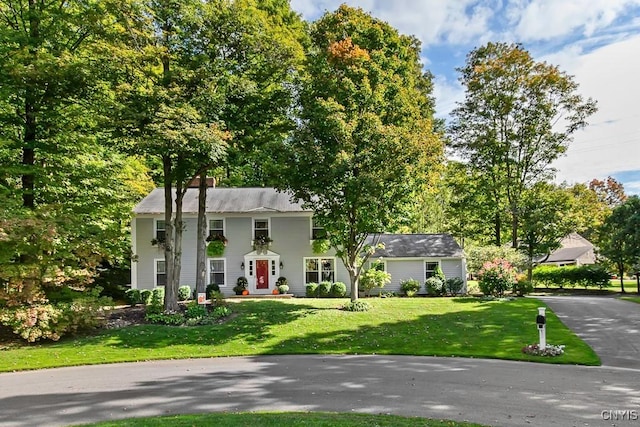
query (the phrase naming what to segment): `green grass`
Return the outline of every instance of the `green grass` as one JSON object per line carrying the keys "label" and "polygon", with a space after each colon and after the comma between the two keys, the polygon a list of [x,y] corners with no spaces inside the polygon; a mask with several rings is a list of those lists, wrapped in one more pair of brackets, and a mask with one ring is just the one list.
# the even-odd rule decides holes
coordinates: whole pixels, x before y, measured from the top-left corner
{"label": "green grass", "polygon": [[522,298],[512,301],[484,301],[472,298],[369,298],[373,309],[367,312],[347,312],[337,309],[347,300],[325,299],[245,300],[233,306],[236,316],[224,324],[195,327],[176,327],[153,325],[142,325],[103,331],[98,335],[27,346],[0,351],[0,371],[7,371],[90,364],[203,357],[283,354],[384,354],[494,358],[554,363],[598,365],[600,360],[590,348],[562,324],[552,312],[547,311],[547,343],[567,345],[565,354],[558,357],[538,357],[522,354],[521,347],[539,341],[535,322],[537,307],[546,305],[534,299]]}
{"label": "green grass", "polygon": [[415,417],[406,417],[390,415],[376,415],[362,414],[293,412],[289,413],[223,413],[142,418],[103,422],[84,426],[113,427],[180,427],[203,426],[230,427],[251,425],[257,427],[268,426],[279,427],[283,426],[328,427],[370,426],[387,427],[480,427],[482,425],[455,421],[434,420]]}
{"label": "green grass", "polygon": [[622,296],[624,297],[620,297],[620,299],[633,302],[640,304],[640,295],[639,297],[627,296]]}

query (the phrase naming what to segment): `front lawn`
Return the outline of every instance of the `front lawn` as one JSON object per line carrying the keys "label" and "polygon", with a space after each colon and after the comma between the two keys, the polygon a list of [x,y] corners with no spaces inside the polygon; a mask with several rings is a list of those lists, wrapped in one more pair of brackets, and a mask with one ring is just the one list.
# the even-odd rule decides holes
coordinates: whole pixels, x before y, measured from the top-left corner
{"label": "front lawn", "polygon": [[244,426],[271,426],[275,427],[286,426],[325,427],[375,426],[384,427],[481,427],[481,425],[463,422],[425,419],[417,417],[407,417],[390,415],[348,414],[340,413],[291,413],[221,413],[197,415],[182,415],[162,417],[154,417],[102,422],[85,426],[108,427],[135,427],[139,426],[150,427],[180,427],[203,426],[229,427]]}
{"label": "front lawn", "polygon": [[622,296],[624,297],[620,297],[620,299],[633,302],[640,304],[640,295],[639,297],[627,296]]}
{"label": "front lawn", "polygon": [[369,298],[373,309],[367,312],[347,312],[337,309],[347,300],[325,299],[245,300],[232,306],[237,315],[225,323],[211,326],[181,327],[142,325],[101,331],[98,335],[27,346],[0,351],[0,371],[8,371],[77,365],[164,359],[279,354],[384,354],[494,358],[555,363],[596,365],[600,363],[596,354],[560,322],[551,311],[547,311],[547,343],[567,345],[565,354],[554,358],[526,355],[521,352],[522,347],[539,341],[535,322],[537,307],[546,305],[536,299],[522,298],[511,301],[485,301],[474,298]]}

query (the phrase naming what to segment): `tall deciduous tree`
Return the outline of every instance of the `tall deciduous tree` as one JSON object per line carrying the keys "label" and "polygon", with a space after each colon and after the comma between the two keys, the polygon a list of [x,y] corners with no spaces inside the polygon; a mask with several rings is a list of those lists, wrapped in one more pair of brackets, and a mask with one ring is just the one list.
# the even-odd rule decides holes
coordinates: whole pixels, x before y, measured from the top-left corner
{"label": "tall deciduous tree", "polygon": [[[601,254],[610,260],[616,266],[621,286],[623,294],[625,292],[623,279],[625,271],[640,263],[640,197],[634,195],[628,198],[621,204],[614,209],[612,213],[605,221],[601,230],[600,245]],[[638,293],[640,293],[640,281],[638,287]]]}
{"label": "tall deciduous tree", "polygon": [[164,307],[166,311],[177,310],[177,294],[181,269],[183,223],[182,202],[190,182],[203,171],[212,167],[223,157],[228,133],[222,130],[216,118],[217,82],[216,66],[207,55],[209,40],[204,33],[204,24],[213,4],[196,0],[159,2],[151,1],[137,3],[138,9],[132,9],[129,14],[120,15],[125,27],[130,29],[128,43],[123,46],[124,58],[129,60],[118,89],[121,96],[118,101],[120,134],[133,152],[158,159],[161,165],[165,199],[165,217],[166,239],[164,246],[167,279]]}
{"label": "tall deciduous tree", "polygon": [[606,180],[602,180],[594,179],[589,182],[589,189],[595,193],[598,201],[605,204],[611,208],[618,206],[624,202],[627,198],[625,193],[623,184],[609,176]]}
{"label": "tall deciduous tree", "polygon": [[549,254],[560,246],[560,240],[574,229],[574,225],[570,220],[568,214],[570,207],[570,197],[564,189],[545,182],[541,182],[524,192],[520,217],[520,226],[521,236],[519,249],[526,255],[528,262],[528,281],[532,280],[532,269],[537,258],[544,255]]}
{"label": "tall deciduous tree", "polygon": [[401,35],[389,25],[357,9],[342,5],[335,12],[326,14],[314,24],[311,34],[312,44],[308,57],[306,73],[300,94],[301,112],[299,126],[293,138],[282,146],[275,172],[280,179],[279,187],[290,191],[314,210],[318,223],[324,227],[330,241],[350,274],[351,300],[358,299],[358,281],[362,264],[371,252],[367,247],[368,236],[386,229],[393,219],[406,214],[413,189],[428,168],[440,159],[443,145],[434,132],[432,118],[431,77],[423,73],[419,58],[419,42],[414,38]]}
{"label": "tall deciduous tree", "polygon": [[[453,145],[464,158],[486,178],[483,182],[486,194],[492,194],[496,205],[505,200],[510,213],[512,246],[516,248],[518,244],[518,228],[523,192],[537,182],[550,178],[554,172],[549,165],[565,152],[574,132],[587,124],[586,119],[596,111],[595,101],[584,98],[577,93],[578,86],[574,79],[554,66],[541,62],[536,62],[522,46],[515,44],[489,43],[470,52],[464,67],[459,69],[461,82],[465,89],[465,100],[454,110],[450,132]],[[501,241],[497,235],[496,244]]]}
{"label": "tall deciduous tree", "polygon": [[51,2],[31,0],[0,1],[0,193],[4,197],[0,207],[0,228],[5,230],[0,256],[0,280],[20,288],[20,283],[46,284],[85,283],[91,279],[93,267],[103,260],[122,260],[128,250],[125,235],[128,212],[142,189],[126,184],[145,176],[145,169],[138,161],[109,150],[99,143],[103,134],[99,126],[100,106],[112,94],[105,83],[108,46],[119,31],[114,24],[115,3],[96,1]]}

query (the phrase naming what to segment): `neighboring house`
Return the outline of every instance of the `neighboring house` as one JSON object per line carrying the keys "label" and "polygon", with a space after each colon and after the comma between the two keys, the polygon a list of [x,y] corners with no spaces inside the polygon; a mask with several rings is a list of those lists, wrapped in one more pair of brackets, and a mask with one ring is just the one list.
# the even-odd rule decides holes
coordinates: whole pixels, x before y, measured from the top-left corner
{"label": "neighboring house", "polygon": [[548,255],[539,259],[538,263],[542,265],[551,265],[562,266],[575,265],[577,266],[591,264],[595,264],[596,260],[594,245],[579,234],[574,232],[566,236],[561,240],[559,248]]}
{"label": "neighboring house", "polygon": [[[349,275],[333,249],[324,254],[313,254],[312,241],[324,231],[313,224],[312,211],[303,208],[301,203],[292,202],[289,195],[270,188],[207,188],[207,223],[209,237],[221,233],[228,241],[223,255],[207,259],[207,283],[217,283],[224,294],[230,295],[238,277],[247,277],[249,294],[271,294],[279,276],[288,278],[291,293],[301,296],[305,294],[305,283],[328,281],[349,283]],[[431,275],[438,263],[447,277],[458,277],[465,279],[467,267],[461,250],[450,235],[383,235],[380,240],[387,246],[384,250],[378,250],[371,260],[381,259],[393,281],[385,290],[399,291],[399,284],[402,279],[414,278],[422,282]],[[164,241],[164,189],[155,189],[135,207],[132,222],[132,252],[135,256],[131,271],[131,284],[133,288],[148,289],[166,284],[164,253],[161,242]],[[182,263],[180,284],[195,287],[196,269],[196,237],[198,188],[189,188],[184,198],[183,209],[184,222]],[[268,238],[272,240],[267,247],[255,247],[255,240]]]}

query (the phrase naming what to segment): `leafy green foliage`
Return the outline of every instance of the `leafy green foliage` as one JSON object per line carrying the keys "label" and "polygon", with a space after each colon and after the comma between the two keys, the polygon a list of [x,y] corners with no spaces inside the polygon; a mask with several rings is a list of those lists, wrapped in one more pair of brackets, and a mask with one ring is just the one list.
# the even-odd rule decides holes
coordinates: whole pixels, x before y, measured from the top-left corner
{"label": "leafy green foliage", "polygon": [[141,290],[137,289],[131,288],[133,289],[129,289],[125,292],[125,296],[126,298],[128,303],[132,306],[143,303],[142,302]]}
{"label": "leafy green foliage", "polygon": [[451,277],[446,280],[444,284],[444,288],[446,292],[450,295],[454,296],[459,294],[463,290],[464,284],[463,278],[455,277]]}
{"label": "leafy green foliage", "polygon": [[[600,247],[601,253],[611,261],[616,267],[620,280],[623,293],[624,291],[624,283],[622,278],[625,272],[640,264],[640,197],[634,195],[615,208],[612,213],[606,220],[600,232]],[[640,288],[640,281],[638,285]]]}
{"label": "leafy green foliage", "polygon": [[534,183],[547,180],[554,174],[550,164],[565,152],[574,132],[586,126],[586,119],[597,110],[595,103],[592,99],[584,100],[577,92],[578,86],[574,79],[556,67],[543,62],[536,62],[521,45],[490,42],[471,51],[464,66],[459,69],[461,82],[465,89],[465,99],[453,112],[453,119],[449,130],[452,146],[477,172],[478,182],[493,214],[496,246],[502,246],[501,232],[503,227],[500,211],[503,207],[507,207],[510,218],[512,247],[517,248],[519,243],[518,228],[524,193]]}
{"label": "leafy green foliage", "polygon": [[185,301],[191,298],[191,287],[188,285],[183,285],[179,287],[178,292],[178,299],[181,301]]}
{"label": "leafy green foliage", "polygon": [[319,284],[317,288],[317,296],[320,297],[325,298],[330,296],[331,295],[332,283],[328,281],[324,281],[320,283]]}
{"label": "leafy green foliage", "polygon": [[214,241],[210,241],[207,245],[207,255],[210,257],[219,257],[223,255],[225,250],[226,246],[224,242],[220,240],[212,240]]}
{"label": "leafy green foliage", "polygon": [[413,296],[420,290],[421,286],[420,282],[414,279],[404,279],[400,284],[400,288],[403,293],[408,297],[412,297]]}
{"label": "leafy green foliage", "polygon": [[591,286],[600,288],[601,289],[610,285],[610,276],[608,271],[601,266],[597,265],[569,266],[560,267],[548,265],[541,265],[533,269],[533,279],[534,283],[540,283],[547,287],[558,286],[563,287],[568,286],[572,287],[577,286],[583,286],[586,288]]}
{"label": "leafy green foliage", "polygon": [[391,276],[388,272],[384,271],[377,270],[376,268],[371,268],[362,273],[360,279],[359,284],[360,290],[364,291],[366,296],[370,296],[371,290],[375,288],[379,288],[381,289],[387,284],[391,283]]}
{"label": "leafy green foliage", "polygon": [[442,143],[434,131],[431,76],[421,71],[419,42],[414,38],[401,35],[386,23],[372,17],[361,10],[342,5],[334,13],[327,13],[313,25],[311,32],[311,46],[300,93],[300,121],[293,137],[274,147],[274,177],[278,188],[289,191],[314,211],[314,217],[325,230],[330,241],[349,273],[352,299],[357,299],[360,268],[372,252],[365,249],[371,230],[381,231],[409,211],[415,185],[424,178],[424,171],[440,160]]}
{"label": "leafy green foliage", "polygon": [[218,284],[212,283],[206,286],[206,297],[208,298],[212,298],[212,294],[215,292],[220,292],[220,289]]}
{"label": "leafy green foliage", "polygon": [[99,297],[100,289],[94,289],[81,297],[77,297],[72,301],[68,301],[52,304],[42,303],[3,308],[0,309],[0,323],[11,328],[13,332],[28,342],[33,342],[45,339],[56,341],[65,335],[93,329],[104,325],[103,309],[111,304],[111,298]]}
{"label": "leafy green foliage", "polygon": [[496,258],[496,259],[484,263],[481,269],[478,273],[479,279],[479,286],[484,295],[502,297],[506,291],[511,289],[516,280],[514,267],[505,259]]}
{"label": "leafy green foliage", "polygon": [[465,252],[467,256],[467,268],[469,272],[475,275],[480,271],[486,262],[490,262],[497,258],[506,260],[518,270],[524,270],[528,264],[525,256],[522,252],[506,246],[496,247],[498,246],[478,246],[470,245],[465,248]]}
{"label": "leafy green foliage", "polygon": [[433,296],[442,296],[445,292],[444,283],[438,276],[433,276],[426,279],[425,284],[425,289],[428,295]]}
{"label": "leafy green foliage", "polygon": [[371,310],[372,306],[367,302],[362,300],[357,300],[359,301],[350,301],[342,306],[342,310],[346,311],[357,312],[365,312]]}
{"label": "leafy green foliage", "polygon": [[317,283],[307,283],[305,286],[305,296],[311,298],[317,297],[318,295],[318,287],[319,287]]}
{"label": "leafy green foliage", "polygon": [[312,250],[314,254],[325,254],[331,247],[331,243],[328,239],[324,238],[322,239],[317,239],[313,240],[312,245]]}
{"label": "leafy green foliage", "polygon": [[335,298],[342,298],[346,296],[347,294],[347,287],[345,283],[341,282],[334,282],[332,285],[331,292],[331,296]]}
{"label": "leafy green foliage", "polygon": [[575,228],[575,224],[571,222],[571,218],[568,214],[571,206],[568,193],[563,189],[548,183],[540,182],[524,192],[519,222],[521,233],[520,250],[527,256],[529,279],[531,278],[531,271],[537,258],[542,255],[549,254],[560,246],[560,240]]}

